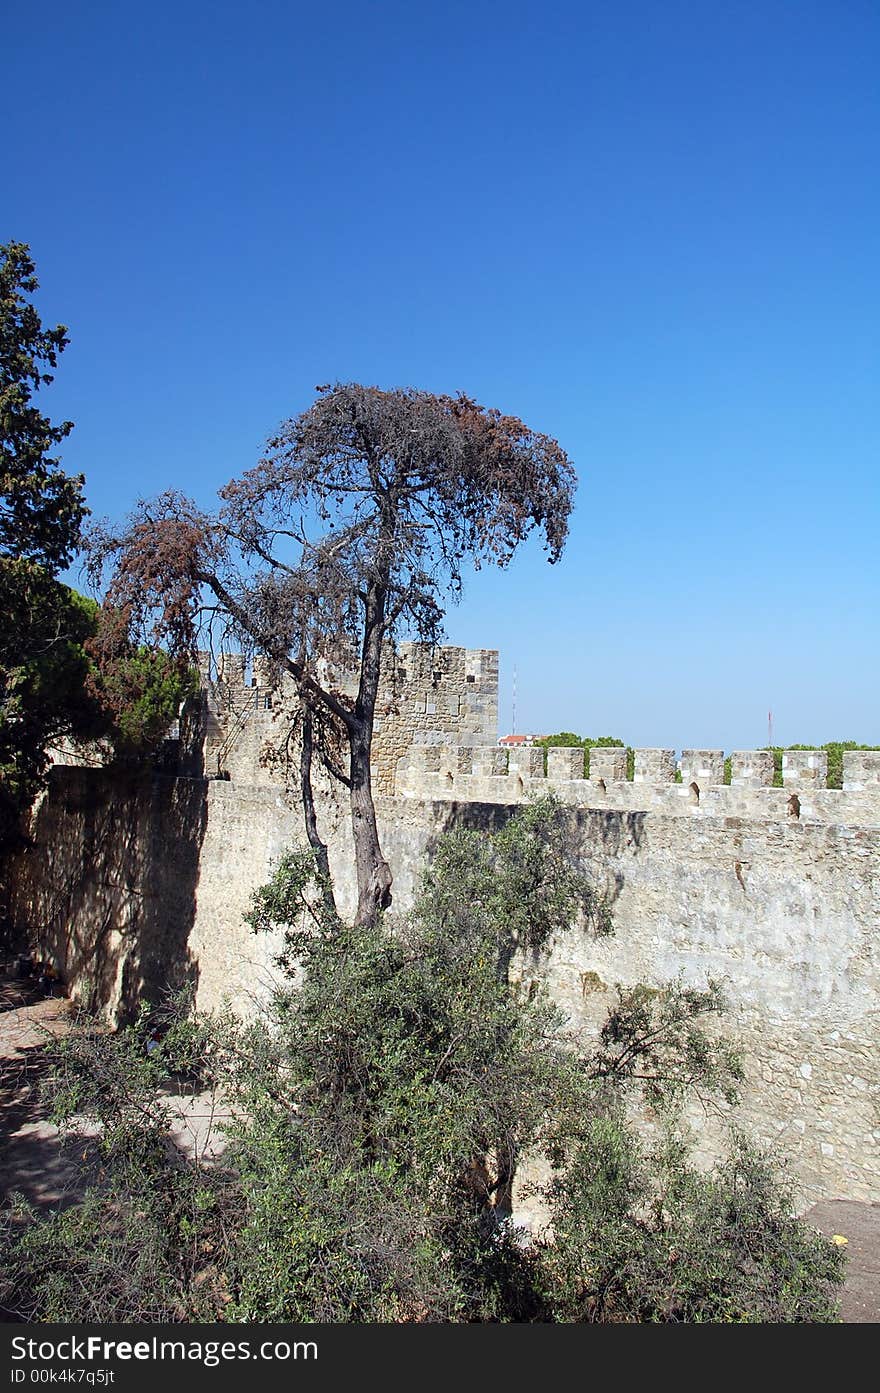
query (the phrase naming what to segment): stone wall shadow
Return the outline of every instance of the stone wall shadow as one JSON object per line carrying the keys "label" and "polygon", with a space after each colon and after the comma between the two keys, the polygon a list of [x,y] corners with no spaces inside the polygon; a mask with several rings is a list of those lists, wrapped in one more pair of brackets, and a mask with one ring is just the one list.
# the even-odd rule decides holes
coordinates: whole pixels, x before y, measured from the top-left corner
{"label": "stone wall shadow", "polygon": [[52,771],[49,789],[33,819],[31,845],[15,859],[10,869],[9,910],[14,930],[25,936],[35,952],[54,965],[71,992],[88,1010],[104,1013],[118,1025],[130,1021],[142,1000],[156,1001],[173,991],[197,986],[198,964],[187,943],[195,918],[201,849],[207,821],[207,780],[152,774],[141,775],[61,766]]}

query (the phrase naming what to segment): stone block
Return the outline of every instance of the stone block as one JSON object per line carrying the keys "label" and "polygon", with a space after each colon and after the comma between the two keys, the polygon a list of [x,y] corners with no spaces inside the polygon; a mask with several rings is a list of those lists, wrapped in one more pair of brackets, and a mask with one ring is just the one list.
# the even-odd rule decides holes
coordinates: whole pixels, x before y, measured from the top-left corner
{"label": "stone block", "polygon": [[582,747],[569,748],[561,747],[547,749],[547,772],[549,779],[557,781],[569,781],[573,779],[584,779],[584,751]]}
{"label": "stone block", "polygon": [[508,753],[505,748],[494,746],[474,747],[472,752],[473,768],[474,774],[486,777],[508,775]]}
{"label": "stone block", "polygon": [[448,745],[443,747],[438,747],[439,761],[438,772],[455,776],[463,774],[469,774],[473,773],[472,749],[465,747]]}
{"label": "stone block", "polygon": [[634,783],[674,783],[675,769],[674,750],[668,749],[635,749]]}
{"label": "stone block", "polygon": [[827,780],[827,752],[820,750],[785,750],[782,756],[783,787],[825,787]]}
{"label": "stone block", "polygon": [[419,773],[439,773],[440,767],[441,746],[434,744],[413,746],[409,753],[409,767],[411,771]]}
{"label": "stone block", "polygon": [[622,782],[626,780],[627,774],[627,753],[625,748],[619,747],[595,747],[590,750],[589,767],[589,781],[597,783],[600,779],[606,783],[611,782]]}
{"label": "stone block", "polygon": [[731,785],[743,787],[761,787],[772,786],[774,771],[773,753],[769,750],[755,750],[753,751],[736,751],[731,753]]}
{"label": "stone block", "polygon": [[843,752],[843,790],[858,792],[868,788],[877,789],[880,785],[880,751],[858,750]]}
{"label": "stone block", "polygon": [[535,778],[544,778],[544,749],[531,746],[522,746],[517,748],[511,748],[509,752],[509,767],[511,774],[515,770],[524,777]]}
{"label": "stone block", "polygon": [[722,750],[690,750],[682,750],[680,765],[682,782],[687,785],[694,783],[701,789],[707,786],[724,784],[724,754]]}

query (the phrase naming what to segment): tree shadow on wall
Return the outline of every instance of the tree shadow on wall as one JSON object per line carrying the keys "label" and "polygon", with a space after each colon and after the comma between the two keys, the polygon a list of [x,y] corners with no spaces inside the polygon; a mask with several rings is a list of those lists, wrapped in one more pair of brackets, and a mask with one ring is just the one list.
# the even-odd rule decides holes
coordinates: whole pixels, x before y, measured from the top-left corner
{"label": "tree shadow on wall", "polygon": [[[559,811],[568,839],[592,877],[598,904],[610,915],[625,886],[626,878],[619,860],[640,851],[645,839],[646,812],[579,808],[561,805]],[[451,830],[471,830],[494,836],[521,807],[523,803],[503,804],[437,800],[432,803],[436,830],[428,837],[425,852],[428,863],[432,860],[442,837]]]}
{"label": "tree shadow on wall", "polygon": [[53,771],[49,792],[36,816],[31,843],[18,870],[22,888],[16,896],[17,920],[38,952],[56,966],[66,984],[89,1011],[106,1012],[117,1025],[131,1021],[143,999],[156,1002],[169,993],[198,984],[198,963],[187,944],[195,918],[201,849],[206,826],[208,783],[202,779],[153,775],[129,776],[114,772],[62,767]]}

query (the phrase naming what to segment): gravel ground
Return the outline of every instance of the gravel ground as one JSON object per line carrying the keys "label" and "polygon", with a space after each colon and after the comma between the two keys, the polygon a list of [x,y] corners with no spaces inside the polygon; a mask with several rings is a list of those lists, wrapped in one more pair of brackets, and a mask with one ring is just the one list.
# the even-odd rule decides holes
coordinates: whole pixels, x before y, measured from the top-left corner
{"label": "gravel ground", "polygon": [[[0,1196],[5,1197],[13,1190],[21,1191],[33,1204],[49,1208],[73,1203],[88,1177],[88,1151],[65,1142],[45,1114],[40,1095],[46,1042],[70,1030],[74,1009],[64,997],[46,997],[33,985],[0,976]],[[223,1149],[223,1137],[217,1126],[229,1115],[215,1105],[209,1094],[168,1095],[168,1108],[174,1115],[172,1137],[188,1156],[216,1156]]]}

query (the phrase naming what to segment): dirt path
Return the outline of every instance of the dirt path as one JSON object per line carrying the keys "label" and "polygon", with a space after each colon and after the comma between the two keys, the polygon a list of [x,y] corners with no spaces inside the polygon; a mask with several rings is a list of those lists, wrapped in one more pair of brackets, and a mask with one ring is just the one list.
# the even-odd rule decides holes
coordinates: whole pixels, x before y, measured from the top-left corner
{"label": "dirt path", "polygon": [[77,1170],[73,1158],[65,1153],[57,1129],[47,1120],[40,1093],[45,1070],[45,1047],[49,1039],[68,1032],[72,1015],[70,1004],[62,998],[45,997],[34,985],[0,977],[0,1193],[4,1198],[12,1191],[21,1191],[34,1205],[49,1206],[61,1204],[74,1185]]}
{"label": "dirt path", "polygon": [[[15,1190],[39,1207],[56,1207],[73,1203],[88,1180],[88,1168],[82,1166],[86,1156],[47,1119],[47,1109],[40,1092],[45,1074],[45,1044],[70,1030],[74,1014],[71,1004],[61,997],[48,998],[32,984],[0,976],[0,1203]],[[180,1149],[189,1157],[211,1157],[223,1150],[223,1137],[218,1128],[228,1114],[217,1108],[208,1095],[187,1093],[179,1095],[169,1093],[167,1101],[173,1120],[170,1134]]]}
{"label": "dirt path", "polygon": [[[37,1206],[51,1206],[71,1202],[76,1193],[78,1174],[77,1158],[63,1148],[58,1132],[46,1119],[39,1095],[46,1039],[68,1031],[73,1013],[67,1000],[44,997],[35,987],[0,976],[0,1203],[12,1190],[20,1190]],[[804,1217],[828,1236],[841,1235],[847,1239],[847,1277],[841,1300],[841,1316],[846,1323],[880,1322],[880,1205],[831,1198],[814,1205]],[[179,1102],[179,1144],[191,1154],[215,1150],[217,1118],[206,1099],[194,1097]]]}
{"label": "dirt path", "polygon": [[841,1235],[847,1239],[847,1276],[841,1299],[841,1316],[845,1323],[875,1323],[880,1321],[880,1204],[870,1204],[847,1200],[822,1200],[811,1208],[803,1217],[828,1236]]}

